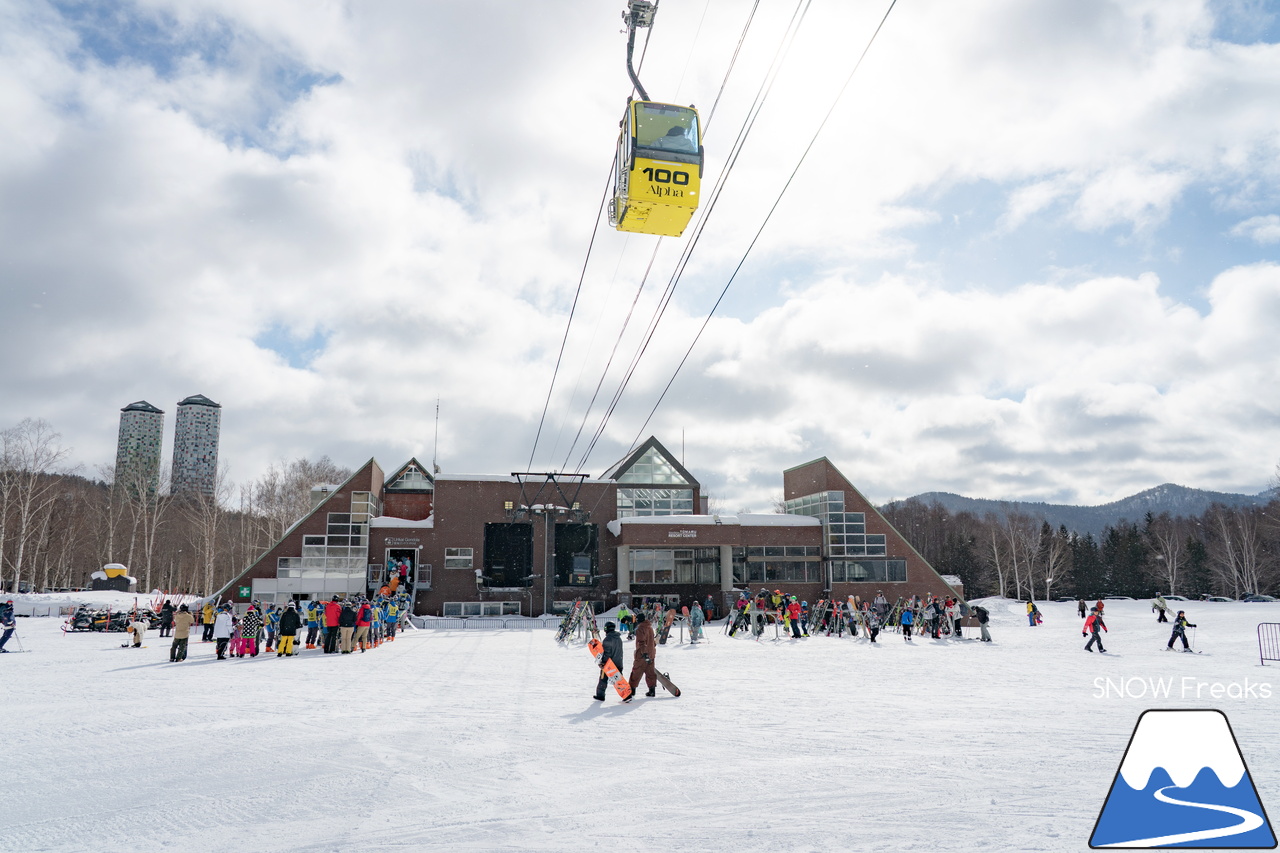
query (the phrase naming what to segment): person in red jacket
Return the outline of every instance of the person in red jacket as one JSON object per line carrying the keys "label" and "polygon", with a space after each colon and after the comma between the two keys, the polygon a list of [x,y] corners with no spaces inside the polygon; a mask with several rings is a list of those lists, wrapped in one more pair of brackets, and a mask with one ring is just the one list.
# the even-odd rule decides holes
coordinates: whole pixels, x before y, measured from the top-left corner
{"label": "person in red jacket", "polygon": [[342,607],[338,597],[335,595],[332,600],[325,605],[324,621],[325,631],[323,652],[327,654],[338,652],[339,622]]}
{"label": "person in red jacket", "polygon": [[1086,619],[1082,633],[1082,637],[1089,633],[1093,634],[1092,635],[1084,650],[1092,652],[1092,646],[1097,643],[1099,652],[1105,653],[1106,649],[1102,647],[1101,633],[1108,630],[1105,625],[1102,618],[1102,614],[1099,608],[1095,607],[1091,609],[1090,616]]}
{"label": "person in red jacket", "polygon": [[801,614],[801,606],[796,596],[792,596],[790,602],[787,606],[787,611],[790,624],[794,638],[801,638],[801,630],[800,626]]}
{"label": "person in red jacket", "polygon": [[367,650],[370,628],[372,624],[372,607],[368,601],[362,599],[358,605],[356,627],[354,634],[354,645],[359,648],[362,653]]}

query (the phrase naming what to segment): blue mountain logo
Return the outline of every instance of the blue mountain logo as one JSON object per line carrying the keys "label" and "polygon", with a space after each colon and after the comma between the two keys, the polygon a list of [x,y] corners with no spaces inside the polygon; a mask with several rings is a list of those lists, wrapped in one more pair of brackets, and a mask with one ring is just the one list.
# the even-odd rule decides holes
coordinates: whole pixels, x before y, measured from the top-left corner
{"label": "blue mountain logo", "polygon": [[1153,849],[1158,848],[1271,849],[1278,844],[1225,714],[1216,710],[1148,710],[1140,716],[1089,842],[1091,848]]}

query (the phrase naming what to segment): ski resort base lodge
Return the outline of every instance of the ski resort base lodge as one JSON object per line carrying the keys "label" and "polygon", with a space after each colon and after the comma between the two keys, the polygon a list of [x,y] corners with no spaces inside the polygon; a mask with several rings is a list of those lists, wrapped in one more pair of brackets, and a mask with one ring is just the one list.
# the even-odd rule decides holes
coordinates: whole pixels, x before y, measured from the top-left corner
{"label": "ski resort base lodge", "polygon": [[219,594],[241,605],[251,600],[272,603],[377,592],[405,569],[405,588],[412,596],[414,614],[441,616],[531,616],[563,611],[576,599],[590,600],[600,609],[656,598],[674,606],[711,599],[717,617],[745,590],[776,589],[808,601],[857,595],[867,600],[881,591],[891,602],[900,596],[959,593],[955,583],[947,584],[825,457],[783,472],[785,514],[711,515],[697,512],[703,505],[699,482],[653,437],[597,479],[564,474],[436,475],[413,459],[388,476],[372,458],[341,485],[315,489],[313,510]]}

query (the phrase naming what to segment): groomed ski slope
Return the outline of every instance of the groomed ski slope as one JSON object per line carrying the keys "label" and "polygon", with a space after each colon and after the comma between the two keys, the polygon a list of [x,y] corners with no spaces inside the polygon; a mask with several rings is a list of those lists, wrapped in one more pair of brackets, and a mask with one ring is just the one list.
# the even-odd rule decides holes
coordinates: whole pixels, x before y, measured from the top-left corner
{"label": "groomed ski slope", "polygon": [[[193,642],[187,663],[168,664],[168,641],[150,632],[143,650],[121,649],[122,634],[61,634],[61,618],[19,619],[19,634],[30,654],[2,655],[0,851],[285,851],[850,850],[1084,850],[1137,718],[1145,708],[1221,708],[1230,719],[1264,805],[1280,813],[1280,665],[1259,667],[1254,629],[1259,621],[1280,621],[1280,604],[1187,604],[1203,655],[1164,652],[1169,626],[1157,625],[1146,601],[1107,604],[1109,656],[1085,653],[1073,604],[1041,604],[1046,624],[1029,629],[1020,602],[994,602],[993,644],[883,637],[880,643],[821,637],[777,642],[725,637],[719,624],[708,625],[708,644],[661,646],[658,663],[683,690],[682,698],[592,701],[596,670],[583,644],[556,645],[552,631],[411,631],[367,654],[215,661],[212,644]],[[1170,698],[1099,698],[1095,678],[1176,680]],[[1271,698],[1194,698],[1194,684],[1245,684],[1270,684]],[[1192,678],[1192,696],[1181,695],[1182,676]]]}

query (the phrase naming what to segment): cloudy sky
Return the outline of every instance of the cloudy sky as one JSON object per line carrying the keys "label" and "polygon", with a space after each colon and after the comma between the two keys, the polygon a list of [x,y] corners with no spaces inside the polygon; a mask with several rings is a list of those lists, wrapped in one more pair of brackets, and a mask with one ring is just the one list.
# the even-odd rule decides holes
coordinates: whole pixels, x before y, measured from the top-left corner
{"label": "cloudy sky", "polygon": [[[113,461],[120,407],[145,398],[174,417],[176,401],[199,392],[223,404],[222,457],[234,482],[252,481],[274,460],[325,454],[353,468],[373,455],[388,469],[415,455],[455,474],[578,469],[596,475],[651,432],[678,454],[726,509],[766,509],[787,467],[826,455],[876,502],[939,489],[978,497],[1098,503],[1167,482],[1254,493],[1269,485],[1280,451],[1280,19],[1262,0],[900,0],[842,95],[842,87],[888,6],[887,0],[762,0],[726,78],[754,0],[662,0],[640,76],[653,99],[698,105],[706,122],[707,182],[725,185],[634,373],[607,422],[604,414],[653,317],[688,240],[622,234],[596,223],[628,94],[620,0],[384,0],[364,2],[226,0],[0,1],[0,426],[37,416],[51,421],[86,469]],[[767,98],[731,169],[727,157],[767,79]],[[676,369],[739,263],[741,268],[683,367]],[[567,341],[540,435],[538,429],[567,327]]]}

